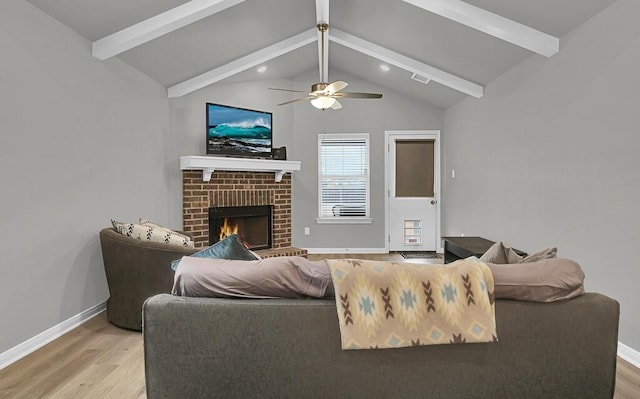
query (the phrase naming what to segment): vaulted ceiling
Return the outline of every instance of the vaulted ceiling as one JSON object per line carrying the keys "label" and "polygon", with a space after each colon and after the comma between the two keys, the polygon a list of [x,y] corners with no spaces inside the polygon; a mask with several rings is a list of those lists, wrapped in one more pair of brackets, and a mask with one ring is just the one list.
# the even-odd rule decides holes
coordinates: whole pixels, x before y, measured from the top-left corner
{"label": "vaulted ceiling", "polygon": [[[94,55],[108,63],[111,56],[117,57],[167,87],[169,96],[180,96],[211,83],[269,79],[292,79],[311,70],[319,71],[318,42],[314,26],[320,21],[329,23],[328,46],[328,82],[333,81],[332,75],[346,73],[444,109],[467,96],[480,97],[486,84],[531,55],[539,57],[554,56],[554,43],[562,52],[562,42],[557,40],[611,4],[614,0],[383,0],[69,0],[26,0],[92,42]],[[414,71],[431,80],[427,85],[410,79]],[[136,39],[143,43],[132,47],[125,42]],[[294,89],[305,90],[320,79],[319,79]],[[261,74],[256,67],[267,66]],[[389,66],[388,71],[382,71],[381,65]]]}

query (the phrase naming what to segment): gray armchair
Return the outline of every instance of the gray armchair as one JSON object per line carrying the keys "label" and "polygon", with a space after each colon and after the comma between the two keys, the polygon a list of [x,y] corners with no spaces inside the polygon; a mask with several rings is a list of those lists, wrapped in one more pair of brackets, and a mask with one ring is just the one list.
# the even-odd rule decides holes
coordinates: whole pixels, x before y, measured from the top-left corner
{"label": "gray armchair", "polygon": [[123,328],[141,331],[142,327],[142,305],[147,298],[161,293],[170,293],[173,283],[174,273],[170,266],[171,261],[192,254],[198,250],[191,248],[178,248],[159,243],[142,241],[121,235],[112,228],[106,228],[100,231],[100,239],[106,277],[110,293],[110,297],[107,302],[107,318],[113,324]]}

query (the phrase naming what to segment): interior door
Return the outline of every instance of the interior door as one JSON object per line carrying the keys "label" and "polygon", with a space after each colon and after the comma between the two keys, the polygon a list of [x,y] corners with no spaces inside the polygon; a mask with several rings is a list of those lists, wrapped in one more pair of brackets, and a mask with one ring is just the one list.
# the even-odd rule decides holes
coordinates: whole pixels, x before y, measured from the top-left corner
{"label": "interior door", "polygon": [[388,132],[386,137],[388,154],[386,167],[387,173],[388,215],[389,251],[434,251],[438,250],[439,231],[439,132],[419,131],[421,132]]}

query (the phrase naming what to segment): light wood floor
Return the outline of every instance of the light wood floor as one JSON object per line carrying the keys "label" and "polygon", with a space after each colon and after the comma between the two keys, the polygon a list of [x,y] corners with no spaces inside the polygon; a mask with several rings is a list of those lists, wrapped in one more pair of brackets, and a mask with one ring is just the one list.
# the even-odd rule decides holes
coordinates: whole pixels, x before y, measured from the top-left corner
{"label": "light wood floor", "polygon": [[6,368],[0,371],[0,398],[125,398],[146,398],[145,388],[142,337],[141,333],[121,329],[108,323],[104,312],[82,325]]}
{"label": "light wood floor", "polygon": [[[102,313],[77,328],[8,367],[0,371],[0,398],[22,399],[49,398],[100,398],[146,398],[145,387],[142,337],[141,333],[120,329],[107,322],[105,313]],[[618,357],[615,399],[640,399],[640,370]],[[402,257],[396,254],[386,255],[350,255],[349,258],[378,259],[402,261]],[[310,259],[337,258],[345,256],[310,255]],[[442,263],[440,259],[429,259],[427,263]]]}

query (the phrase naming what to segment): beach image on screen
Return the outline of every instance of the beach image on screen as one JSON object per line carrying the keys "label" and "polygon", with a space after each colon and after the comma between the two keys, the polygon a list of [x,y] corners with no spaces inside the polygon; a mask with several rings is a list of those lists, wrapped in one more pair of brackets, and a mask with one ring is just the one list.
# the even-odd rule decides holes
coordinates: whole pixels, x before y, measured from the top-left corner
{"label": "beach image on screen", "polygon": [[272,130],[270,113],[212,104],[207,104],[207,132],[208,152],[222,154],[260,156],[269,157],[271,153]]}

